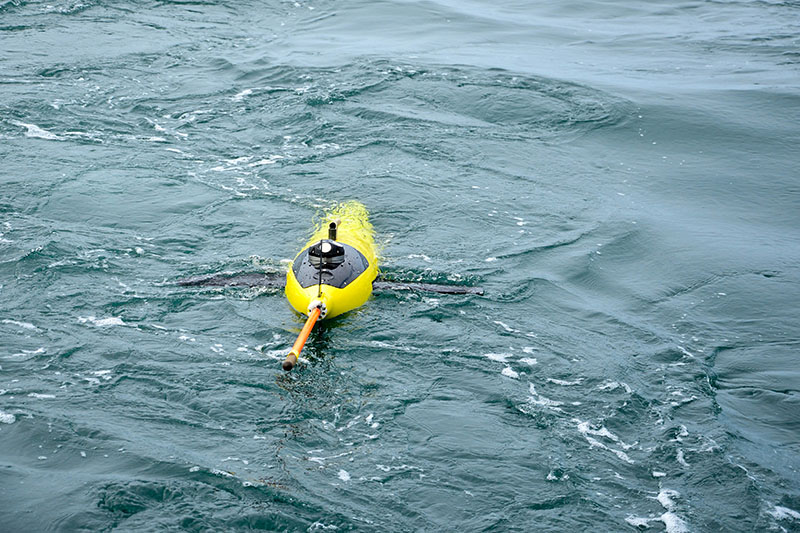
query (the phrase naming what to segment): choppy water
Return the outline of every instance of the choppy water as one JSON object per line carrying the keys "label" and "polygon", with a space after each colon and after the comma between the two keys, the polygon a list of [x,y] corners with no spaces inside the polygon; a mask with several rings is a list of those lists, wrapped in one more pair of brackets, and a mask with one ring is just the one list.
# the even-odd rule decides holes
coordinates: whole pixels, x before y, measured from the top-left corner
{"label": "choppy water", "polygon": [[[0,4],[0,505],[4,531],[84,530],[493,531],[800,531],[799,259],[800,5],[792,1],[520,2],[434,1],[5,1]],[[179,277],[223,271],[278,270],[298,251],[320,209],[351,197],[366,203],[383,246],[384,270],[403,279],[480,285],[485,297],[378,293],[365,307],[317,330],[306,349],[308,363],[287,376],[279,365],[301,324],[280,293],[267,290],[178,288]]]}

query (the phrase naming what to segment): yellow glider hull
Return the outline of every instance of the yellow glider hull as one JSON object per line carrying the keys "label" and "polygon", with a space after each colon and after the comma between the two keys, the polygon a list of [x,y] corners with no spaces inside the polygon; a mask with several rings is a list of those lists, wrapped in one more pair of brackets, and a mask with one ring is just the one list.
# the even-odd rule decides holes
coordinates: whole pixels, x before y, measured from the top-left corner
{"label": "yellow glider hull", "polygon": [[369,266],[358,277],[343,288],[339,288],[324,284],[302,287],[296,278],[292,269],[288,270],[285,293],[290,305],[299,313],[307,316],[312,303],[321,302],[327,311],[325,318],[337,316],[359,307],[365,303],[371,295],[373,282],[378,275],[377,256],[373,228],[369,221],[367,208],[358,201],[351,201],[339,205],[327,213],[304,248],[299,252],[298,256],[307,248],[328,237],[328,225],[332,222],[339,220],[336,242],[352,246],[366,258]]}

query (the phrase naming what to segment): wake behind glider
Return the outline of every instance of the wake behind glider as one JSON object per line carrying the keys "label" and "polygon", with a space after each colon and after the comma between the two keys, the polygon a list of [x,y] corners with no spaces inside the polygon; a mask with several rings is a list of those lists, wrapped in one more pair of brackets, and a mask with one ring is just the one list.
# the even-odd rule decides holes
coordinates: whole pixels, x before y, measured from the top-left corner
{"label": "wake behind glider", "polygon": [[284,287],[286,296],[291,306],[299,313],[307,316],[306,323],[283,363],[283,369],[289,371],[294,367],[316,321],[337,316],[360,307],[368,300],[373,290],[413,290],[451,294],[484,294],[480,288],[450,285],[386,281],[379,278],[377,253],[372,229],[365,206],[355,200],[340,205],[328,213],[301,252],[297,255],[283,280],[283,276],[265,273],[249,273],[234,275],[216,274],[182,279],[177,282],[185,286],[249,287]]}

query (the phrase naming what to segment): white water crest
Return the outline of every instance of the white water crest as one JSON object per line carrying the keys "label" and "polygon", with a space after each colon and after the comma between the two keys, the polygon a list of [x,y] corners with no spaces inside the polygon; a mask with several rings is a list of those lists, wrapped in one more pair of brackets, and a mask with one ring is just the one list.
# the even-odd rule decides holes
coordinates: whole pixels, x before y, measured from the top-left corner
{"label": "white water crest", "polygon": [[81,323],[89,323],[96,326],[100,327],[119,326],[123,326],[127,324],[120,318],[118,317],[110,317],[99,319],[94,316],[82,317],[78,316],[78,321]]}
{"label": "white water crest", "polygon": [[13,124],[26,128],[25,136],[32,138],[38,138],[48,140],[63,140],[63,138],[36,125],[22,122],[18,121],[13,121]]}

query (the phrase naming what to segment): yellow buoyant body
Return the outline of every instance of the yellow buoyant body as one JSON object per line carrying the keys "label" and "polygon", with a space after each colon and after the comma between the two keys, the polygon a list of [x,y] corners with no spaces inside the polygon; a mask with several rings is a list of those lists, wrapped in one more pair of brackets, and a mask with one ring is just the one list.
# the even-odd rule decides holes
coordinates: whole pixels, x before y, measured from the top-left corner
{"label": "yellow buoyant body", "polygon": [[285,293],[290,305],[298,312],[305,315],[309,314],[309,305],[317,299],[323,303],[327,311],[326,318],[334,317],[363,305],[370,297],[372,290],[372,284],[378,274],[377,259],[373,228],[369,221],[367,208],[358,201],[350,201],[339,205],[327,213],[302,251],[320,241],[328,238],[328,225],[332,222],[339,220],[336,242],[349,245],[361,252],[369,263],[368,268],[353,281],[343,288],[339,288],[324,284],[303,288],[297,280],[291,267],[288,272]]}

